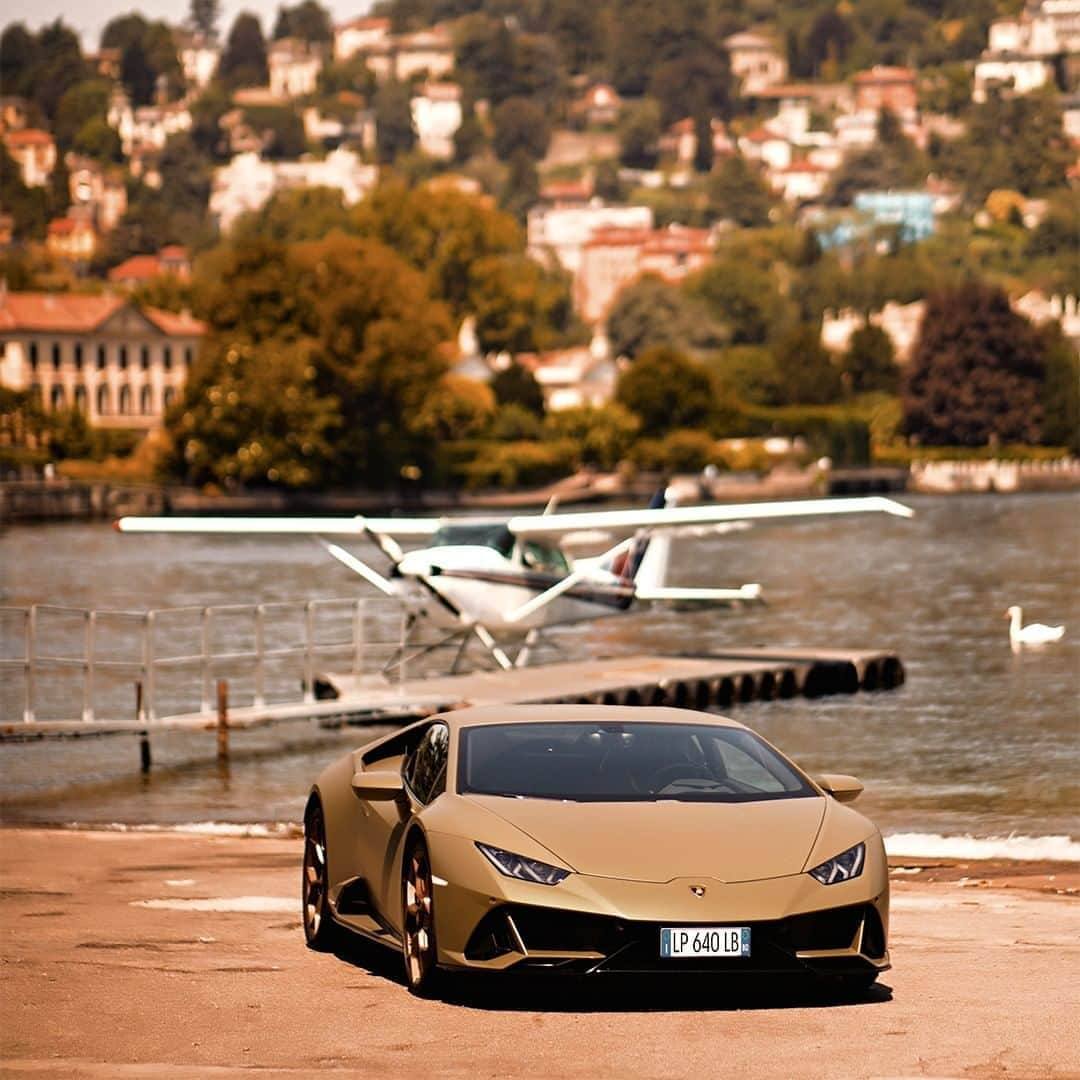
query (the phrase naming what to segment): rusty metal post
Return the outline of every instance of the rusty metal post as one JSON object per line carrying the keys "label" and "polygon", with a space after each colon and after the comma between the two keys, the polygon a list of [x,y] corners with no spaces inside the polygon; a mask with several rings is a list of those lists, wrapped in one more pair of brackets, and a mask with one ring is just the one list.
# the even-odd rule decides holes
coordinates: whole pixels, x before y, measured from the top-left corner
{"label": "rusty metal post", "polygon": [[[144,729],[140,733],[140,767],[143,774],[149,773],[152,766],[151,750],[148,730]],[[143,694],[143,684],[140,680],[135,683],[136,707],[136,722],[144,722]]]}
{"label": "rusty metal post", "polygon": [[221,679],[217,681],[217,759],[219,763],[227,763],[229,758],[228,700],[228,685],[227,680]]}

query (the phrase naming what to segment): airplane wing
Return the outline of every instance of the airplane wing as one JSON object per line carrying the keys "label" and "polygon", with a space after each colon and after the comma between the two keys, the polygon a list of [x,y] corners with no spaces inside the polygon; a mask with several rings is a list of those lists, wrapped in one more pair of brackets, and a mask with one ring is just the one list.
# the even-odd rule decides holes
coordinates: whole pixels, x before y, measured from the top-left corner
{"label": "airplane wing", "polygon": [[653,602],[670,603],[676,606],[710,605],[726,603],[759,603],[763,601],[761,584],[752,583],[736,588],[710,588],[651,586],[639,587],[635,593],[635,601],[648,603]]}
{"label": "airplane wing", "polygon": [[508,529],[518,537],[556,540],[570,531],[603,530],[613,535],[640,531],[651,532],[688,526],[733,522],[756,523],[858,513],[878,512],[906,518],[914,517],[914,512],[909,507],[883,496],[860,497],[735,504],[716,504],[676,507],[568,513],[512,517],[508,523]]}
{"label": "airplane wing", "polygon": [[424,538],[433,535],[443,522],[437,518],[307,517],[149,517],[122,517],[116,523],[117,530],[128,533],[196,533],[286,535],[332,535],[347,536],[388,535],[401,538]]}

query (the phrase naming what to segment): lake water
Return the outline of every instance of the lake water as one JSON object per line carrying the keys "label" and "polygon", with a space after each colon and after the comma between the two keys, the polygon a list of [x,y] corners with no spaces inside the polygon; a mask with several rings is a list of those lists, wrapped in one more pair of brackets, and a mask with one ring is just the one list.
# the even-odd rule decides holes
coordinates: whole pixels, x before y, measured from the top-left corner
{"label": "lake water", "polygon": [[[678,540],[671,577],[674,584],[727,585],[762,582],[769,606],[741,612],[659,612],[611,619],[559,631],[558,642],[569,655],[582,658],[636,650],[702,651],[712,647],[762,644],[894,649],[906,663],[908,684],[893,693],[741,705],[733,714],[767,736],[810,771],[853,772],[867,785],[858,807],[918,854],[952,850],[963,836],[969,851],[1080,856],[1080,498],[1056,495],[907,497],[918,514],[912,522],[878,516],[757,528],[749,532]],[[155,768],[147,778],[138,774],[135,741],[126,738],[0,746],[0,813],[6,822],[167,824],[292,822],[299,819],[309,783],[325,762],[369,737],[362,728],[328,733],[312,725],[234,736],[235,756],[227,770],[210,761],[212,734],[172,735],[155,739]],[[195,604],[246,603],[358,595],[356,579],[305,538],[121,536],[103,524],[12,527],[0,534],[0,603],[138,609]],[[1004,612],[1011,603],[1023,605],[1026,621],[1067,624],[1064,642],[1038,650],[1011,651]],[[15,694],[3,695],[9,721]]]}

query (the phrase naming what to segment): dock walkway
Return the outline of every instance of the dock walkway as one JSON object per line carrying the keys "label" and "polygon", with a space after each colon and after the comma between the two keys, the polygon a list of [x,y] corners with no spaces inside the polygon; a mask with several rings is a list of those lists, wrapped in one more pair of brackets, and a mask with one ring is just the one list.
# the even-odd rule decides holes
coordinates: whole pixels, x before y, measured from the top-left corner
{"label": "dock walkway", "polygon": [[[391,681],[379,676],[326,673],[316,678],[319,701],[230,708],[227,726],[241,730],[288,721],[316,721],[323,726],[402,723],[431,714],[471,705],[574,703],[637,705],[673,705],[677,707],[726,709],[743,702],[893,689],[905,681],[904,665],[894,653],[860,650],[757,648],[736,649],[705,655],[634,655]],[[102,721],[58,720],[0,724],[0,742],[145,733],[169,729],[199,730],[218,726],[217,713],[196,712],[147,722],[138,720]]]}

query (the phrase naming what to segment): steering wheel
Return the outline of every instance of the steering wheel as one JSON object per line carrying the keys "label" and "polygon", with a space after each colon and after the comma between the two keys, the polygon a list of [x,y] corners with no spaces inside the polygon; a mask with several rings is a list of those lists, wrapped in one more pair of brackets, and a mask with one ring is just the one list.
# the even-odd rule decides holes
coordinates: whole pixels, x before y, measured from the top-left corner
{"label": "steering wheel", "polygon": [[700,778],[707,779],[711,778],[709,772],[705,766],[692,762],[673,763],[661,766],[648,776],[646,783],[646,788],[651,791],[659,791],[675,780],[682,779]]}

